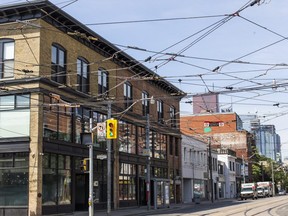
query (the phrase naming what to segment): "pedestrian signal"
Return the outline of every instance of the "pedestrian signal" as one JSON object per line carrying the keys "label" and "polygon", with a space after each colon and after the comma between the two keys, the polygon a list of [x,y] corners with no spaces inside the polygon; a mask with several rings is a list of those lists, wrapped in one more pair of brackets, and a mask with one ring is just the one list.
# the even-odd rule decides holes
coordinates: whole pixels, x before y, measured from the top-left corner
{"label": "pedestrian signal", "polygon": [[117,139],[117,122],[118,124],[117,120],[113,119],[108,119],[106,123],[106,138],[109,139]]}
{"label": "pedestrian signal", "polygon": [[86,159],[81,160],[80,169],[82,169],[80,170],[84,172],[89,171],[89,158],[84,158]]}

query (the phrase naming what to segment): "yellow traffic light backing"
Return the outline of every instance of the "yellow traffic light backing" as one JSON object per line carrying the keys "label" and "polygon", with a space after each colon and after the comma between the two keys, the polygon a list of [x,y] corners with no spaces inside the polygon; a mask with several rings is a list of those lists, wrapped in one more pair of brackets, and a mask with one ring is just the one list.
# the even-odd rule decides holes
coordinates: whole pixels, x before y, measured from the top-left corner
{"label": "yellow traffic light backing", "polygon": [[114,119],[108,119],[106,123],[106,138],[109,139],[117,139],[117,127],[118,121]]}
{"label": "yellow traffic light backing", "polygon": [[89,158],[85,158],[82,160],[81,161],[80,167],[81,171],[85,172],[89,171]]}

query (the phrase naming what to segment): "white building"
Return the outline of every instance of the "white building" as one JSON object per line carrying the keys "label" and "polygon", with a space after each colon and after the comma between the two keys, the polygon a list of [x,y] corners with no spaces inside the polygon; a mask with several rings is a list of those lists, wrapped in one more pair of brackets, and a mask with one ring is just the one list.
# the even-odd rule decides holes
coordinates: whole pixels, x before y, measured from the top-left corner
{"label": "white building", "polygon": [[233,151],[229,149],[218,149],[218,158],[220,166],[222,166],[221,171],[222,169],[223,174],[219,174],[219,180],[218,184],[219,190],[219,194],[221,194],[221,198],[235,198],[237,194],[236,185],[236,153]]}
{"label": "white building", "polygon": [[[209,185],[208,177],[210,172],[209,170],[208,161],[209,152],[207,143],[196,139],[190,136],[182,135],[182,169],[183,191],[183,203],[191,202],[194,198],[199,197],[202,199],[211,199],[209,193],[211,185]],[[218,169],[217,160],[217,152],[211,151],[212,158],[212,162],[211,166],[213,179],[213,199],[218,198],[217,194],[218,192],[217,182],[218,176],[217,167]]]}

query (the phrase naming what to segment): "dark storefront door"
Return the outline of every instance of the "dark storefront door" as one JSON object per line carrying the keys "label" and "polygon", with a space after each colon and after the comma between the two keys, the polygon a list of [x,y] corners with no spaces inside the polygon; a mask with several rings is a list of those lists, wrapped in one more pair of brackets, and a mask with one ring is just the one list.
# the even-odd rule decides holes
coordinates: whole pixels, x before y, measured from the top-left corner
{"label": "dark storefront door", "polygon": [[75,189],[75,211],[86,211],[88,210],[88,206],[89,188],[89,178],[88,174],[76,174]]}

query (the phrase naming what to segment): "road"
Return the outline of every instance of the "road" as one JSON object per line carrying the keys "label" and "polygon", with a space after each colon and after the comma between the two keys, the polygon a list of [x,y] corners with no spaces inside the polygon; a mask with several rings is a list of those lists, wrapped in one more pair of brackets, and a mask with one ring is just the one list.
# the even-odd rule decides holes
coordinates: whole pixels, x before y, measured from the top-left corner
{"label": "road", "polygon": [[263,198],[256,200],[245,200],[243,201],[235,200],[216,202],[208,204],[200,204],[189,207],[182,208],[178,209],[174,209],[168,212],[164,212],[155,214],[150,214],[156,216],[160,215],[171,216],[288,216],[288,196],[277,196],[275,197],[267,198]]}

